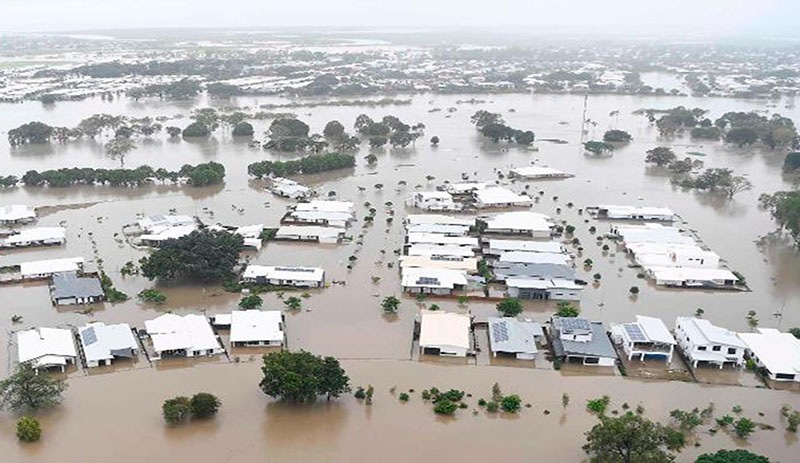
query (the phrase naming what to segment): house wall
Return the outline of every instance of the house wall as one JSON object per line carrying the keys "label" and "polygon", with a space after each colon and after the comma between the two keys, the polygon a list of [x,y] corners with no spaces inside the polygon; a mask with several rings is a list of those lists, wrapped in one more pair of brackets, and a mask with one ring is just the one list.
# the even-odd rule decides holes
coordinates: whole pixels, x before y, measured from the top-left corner
{"label": "house wall", "polygon": [[[726,345],[714,344],[704,344],[696,343],[696,340],[688,336],[680,324],[676,329],[676,340],[679,346],[684,353],[690,360],[694,361],[694,353],[699,352],[717,352],[721,353],[726,357],[735,357],[735,360],[726,360],[726,364],[729,362],[739,366],[744,362],[744,349]],[[728,348],[736,349],[735,353],[729,353]],[[718,351],[713,350],[715,346],[719,347]]]}
{"label": "house wall", "polygon": [[465,357],[467,353],[466,349],[454,346],[440,345],[421,345],[420,347],[423,352],[426,348],[435,349],[439,349],[439,356],[456,357]]}
{"label": "house wall", "polygon": [[402,291],[414,294],[424,293],[425,294],[444,295],[448,295],[452,293],[452,290],[447,288],[436,288],[418,287],[404,286]]}

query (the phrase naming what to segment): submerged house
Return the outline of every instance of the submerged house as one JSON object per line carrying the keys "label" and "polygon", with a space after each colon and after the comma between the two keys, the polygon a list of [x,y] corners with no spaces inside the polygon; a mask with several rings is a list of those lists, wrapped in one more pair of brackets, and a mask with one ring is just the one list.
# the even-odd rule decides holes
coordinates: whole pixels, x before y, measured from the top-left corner
{"label": "submerged house", "polygon": [[676,267],[653,267],[648,269],[648,272],[652,277],[657,285],[676,287],[688,287],[715,288],[732,287],[736,285],[739,279],[734,273],[726,269],[700,268]]}
{"label": "submerged house", "polygon": [[465,357],[471,346],[470,340],[471,320],[470,315],[440,311],[421,310],[420,315],[420,327],[419,346],[422,354],[458,357]]}
{"label": "submerged house", "polygon": [[100,281],[96,276],[91,276],[87,275],[81,276],[76,272],[63,272],[53,274],[52,280],[50,286],[51,300],[54,305],[73,305],[90,304],[104,301],[106,297]]}
{"label": "submerged house", "polygon": [[87,367],[91,368],[111,364],[114,359],[121,358],[134,358],[139,350],[139,345],[129,325],[125,323],[111,325],[107,325],[101,322],[95,322],[78,329],[79,336]]}
{"label": "submerged house", "polygon": [[762,368],[769,379],[776,381],[789,381],[800,382],[800,340],[790,333],[781,332],[775,329],[765,328],[758,328],[756,333],[739,333],[739,337],[746,345],[748,357],[756,362],[757,367]]}
{"label": "submerged house", "polygon": [[543,253],[511,251],[502,253],[498,260],[493,263],[495,276],[499,280],[505,280],[510,277],[525,277],[537,279],[552,279],[575,280],[575,272],[569,256],[565,254]]}
{"label": "submerged house", "polygon": [[324,287],[325,283],[325,272],[322,268],[302,267],[272,266],[252,265],[247,266],[242,275],[242,281],[246,283],[252,283],[262,285],[284,286],[305,287],[309,288],[318,287]]}
{"label": "submerged house", "polygon": [[49,278],[57,273],[68,272],[79,272],[83,270],[85,260],[81,257],[74,258],[67,258],[26,262],[20,264],[20,271],[22,279],[40,279]]}
{"label": "submerged house", "polygon": [[549,216],[542,214],[529,211],[517,211],[498,214],[492,217],[479,218],[480,227],[485,234],[508,235],[516,235],[540,239],[548,239],[552,236],[553,224]]}
{"label": "submerged house", "polygon": [[695,368],[702,362],[718,365],[721,370],[727,362],[739,368],[743,363],[746,345],[734,332],[714,325],[707,320],[693,317],[678,317],[676,321],[675,335],[679,347]]}
{"label": "submerged house", "polygon": [[499,353],[508,354],[513,354],[517,359],[526,360],[530,360],[534,359],[538,351],[537,346],[537,342],[544,340],[544,334],[542,326],[538,322],[528,321],[521,321],[512,317],[488,317],[488,331],[491,351],[494,357]]}
{"label": "submerged house", "polygon": [[453,294],[453,292],[466,289],[467,283],[467,273],[464,271],[439,268],[419,268],[407,267],[402,269],[401,285],[404,292],[415,294],[421,294],[448,295]]}
{"label": "submerged house", "polygon": [[282,219],[281,223],[288,224],[315,225],[344,228],[354,219],[354,207],[352,202],[342,201],[314,200],[304,203],[300,203],[290,208],[290,209]]}
{"label": "submerged house", "polygon": [[285,342],[284,321],[283,313],[279,311],[241,310],[230,313],[230,341],[233,346],[283,346]]}
{"label": "submerged house", "polygon": [[272,178],[272,186],[269,190],[275,195],[292,199],[303,199],[312,195],[312,191],[311,189],[292,180],[280,177]]}
{"label": "submerged house", "polygon": [[673,222],[676,216],[673,211],[665,207],[646,207],[611,205],[597,205],[599,206],[587,207],[587,211],[594,211],[597,217],[612,220],[628,220]]}
{"label": "submerged house", "polygon": [[667,364],[671,362],[675,346],[677,342],[661,319],[638,315],[635,322],[619,324],[611,327],[612,337],[617,344],[621,344],[630,361],[636,356],[642,361],[648,358],[654,358],[666,360]]}
{"label": "submerged house", "polygon": [[529,180],[532,179],[563,179],[573,177],[574,175],[554,168],[539,166],[527,166],[525,167],[514,168],[510,170],[510,176],[513,178],[517,178]]}
{"label": "submerged house", "polygon": [[0,248],[7,248],[54,245],[59,245],[65,243],[66,239],[66,229],[62,227],[39,227],[41,228],[24,229],[0,239]]}
{"label": "submerged house", "polygon": [[528,196],[518,194],[509,189],[501,187],[492,187],[488,188],[475,190],[473,194],[477,208],[497,208],[520,207],[526,207],[531,206],[532,200]]}
{"label": "submerged house", "polygon": [[399,265],[401,269],[408,268],[423,268],[446,269],[463,271],[472,274],[477,273],[477,258],[472,257],[450,256],[440,256],[407,255],[399,257]]}
{"label": "submerged house", "polygon": [[345,232],[344,228],[316,226],[302,226],[289,225],[285,226],[280,226],[273,239],[280,240],[308,241],[317,242],[323,244],[337,244],[343,239]]}
{"label": "submerged house", "polygon": [[484,245],[484,254],[498,256],[506,252],[525,252],[562,254],[566,254],[566,248],[560,242],[554,241],[507,240],[503,239],[488,239],[488,245]]}
{"label": "submerged house", "polygon": [[205,316],[194,314],[189,314],[182,316],[168,313],[151,320],[145,321],[145,330],[151,341],[156,360],[161,359],[164,355],[186,357],[207,356],[220,354],[224,352],[219,340]]}
{"label": "submerged house", "polygon": [[72,331],[67,329],[50,328],[43,327],[16,332],[18,357],[19,363],[30,363],[35,369],[57,367],[63,372],[68,364],[75,364],[77,355]]}
{"label": "submerged house", "polygon": [[584,365],[614,366],[618,358],[615,350],[605,331],[602,322],[595,322],[579,317],[571,318],[552,316],[551,323],[553,332],[551,338],[553,350],[556,357],[568,362],[578,360]]}
{"label": "submerged house", "polygon": [[443,191],[423,191],[415,193],[407,199],[406,204],[417,208],[429,211],[456,211],[461,210],[461,205],[454,202],[452,195],[450,193]]}
{"label": "submerged house", "polygon": [[582,291],[584,287],[578,284],[573,280],[556,278],[545,279],[526,277],[507,277],[505,281],[507,288],[508,297],[520,299],[545,300],[580,300]]}
{"label": "submerged house", "polygon": [[31,223],[37,220],[37,216],[34,209],[24,205],[8,205],[6,206],[0,206],[0,225],[10,225]]}

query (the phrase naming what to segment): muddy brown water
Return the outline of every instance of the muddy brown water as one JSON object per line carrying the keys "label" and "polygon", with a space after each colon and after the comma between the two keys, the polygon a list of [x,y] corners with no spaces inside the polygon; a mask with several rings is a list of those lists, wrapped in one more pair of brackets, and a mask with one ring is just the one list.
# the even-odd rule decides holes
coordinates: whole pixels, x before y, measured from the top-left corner
{"label": "muddy brown water", "polygon": [[[326,107],[294,110],[318,133],[331,118],[350,126],[361,111],[376,118],[393,113],[406,122],[425,122],[427,135],[409,150],[379,150],[377,167],[366,166],[362,149],[355,169],[300,178],[325,196],[335,190],[338,199],[355,201],[359,220],[366,215],[368,200],[378,211],[374,224],[363,229],[361,219],[349,229],[354,241],[337,246],[274,242],[242,256],[261,264],[309,265],[325,267],[328,280],[344,280],[346,285],[311,291],[300,312],[287,314],[288,347],[341,357],[358,384],[374,383],[383,392],[393,385],[422,389],[434,381],[479,391],[497,381],[535,405],[516,421],[461,413],[456,420],[440,420],[418,403],[402,405],[386,393],[368,410],[349,399],[296,411],[268,402],[257,389],[258,363],[195,362],[90,375],[80,369],[70,375],[71,387],[63,407],[45,418],[46,439],[39,445],[19,447],[13,436],[13,420],[5,414],[0,419],[0,449],[18,461],[78,460],[90,450],[114,459],[140,459],[144,442],[154,461],[202,455],[215,462],[273,454],[280,461],[350,461],[371,453],[396,462],[456,455],[489,457],[507,451],[509,461],[524,461],[545,453],[562,461],[579,461],[581,434],[593,423],[581,407],[582,399],[607,393],[620,402],[640,400],[657,416],[664,417],[671,407],[691,408],[709,400],[758,405],[777,427],[776,412],[784,402],[800,407],[798,394],[745,387],[715,387],[677,382],[643,382],[614,374],[586,377],[587,371],[552,371],[549,363],[537,360],[533,369],[482,355],[477,366],[412,360],[413,317],[420,305],[406,296],[396,317],[385,317],[379,307],[380,298],[401,292],[394,251],[402,246],[403,200],[418,186],[425,190],[468,173],[472,179],[495,181],[499,171],[536,162],[576,174],[571,180],[510,183],[516,191],[546,192],[532,209],[574,224],[585,249],[579,259],[592,258],[596,265],[589,272],[578,266],[579,277],[588,280],[595,271],[603,274],[601,285],[584,290],[581,308],[587,317],[608,322],[629,321],[637,314],[658,316],[671,326],[678,315],[690,315],[702,307],[708,320],[735,330],[748,330],[745,314],[756,309],[762,326],[785,328],[800,326],[800,262],[795,251],[780,242],[757,247],[756,241],[775,227],[755,202],[759,194],[794,187],[780,172],[783,154],[683,139],[661,140],[643,116],[630,114],[638,108],[700,107],[710,109],[712,119],[729,110],[776,110],[800,122],[798,111],[767,107],[765,102],[663,97],[591,96],[587,116],[599,124],[590,128],[586,139],[599,139],[609,127],[629,130],[635,140],[604,159],[586,156],[579,147],[582,97],[561,95],[498,95],[481,105],[455,104],[469,96],[420,95],[408,106],[380,108]],[[68,238],[66,246],[0,252],[0,265],[69,256],[94,257],[94,248],[117,287],[132,296],[153,284],[140,277],[121,277],[118,269],[146,254],[123,243],[121,229],[139,214],[164,213],[174,208],[178,213],[196,215],[207,223],[276,225],[291,202],[271,195],[245,173],[247,164],[261,159],[293,158],[253,149],[220,131],[207,141],[187,142],[157,137],[125,156],[124,166],[148,165],[169,168],[213,160],[226,165],[226,185],[197,189],[158,185],[135,189],[92,187],[0,190],[0,203],[49,206],[38,223],[44,226],[66,223]],[[746,276],[750,292],[661,290],[636,277],[637,272],[614,247],[604,253],[587,229],[594,224],[603,233],[610,224],[577,213],[579,208],[598,203],[668,205],[684,219],[678,224],[697,232],[703,242]],[[136,302],[99,305],[85,315],[77,308],[52,308],[45,283],[0,286],[1,362],[7,372],[12,363],[7,350],[12,331],[37,326],[79,326],[89,321],[126,322],[141,327],[143,321],[164,312],[213,314],[233,310],[240,297],[215,286],[183,285],[161,287],[169,299],[162,307]],[[668,177],[643,165],[644,151],[661,144],[671,146],[681,158],[687,151],[703,151],[706,167],[729,167],[749,177],[755,188],[728,201],[671,188]],[[31,120],[70,126],[96,112],[136,116],[187,113],[194,107],[208,102],[117,101],[64,102],[47,109],[34,102],[2,106],[0,133]],[[122,162],[104,155],[101,142],[83,141],[64,145],[11,147],[0,141],[0,175],[68,166],[118,167]],[[165,429],[157,413],[160,401],[175,393],[202,389],[221,394],[225,405],[220,419],[179,429]],[[500,147],[479,139],[468,119],[478,108],[501,112],[511,126],[533,129],[539,138],[563,138],[568,144],[536,143],[538,151]],[[758,432],[748,445],[786,462],[799,448],[782,431]],[[526,303],[526,315],[544,321],[553,310],[553,303]],[[758,384],[731,372],[702,371],[712,381]],[[705,436],[700,451],[734,445],[728,436]],[[560,391],[570,391],[575,404],[561,423]],[[284,102],[278,98],[241,98],[234,103],[241,106]],[[468,307],[477,314],[492,314],[492,303],[471,302]],[[265,309],[284,308],[276,292],[265,295]],[[446,310],[458,308],[455,300],[431,300]],[[459,109],[454,113],[427,113],[433,107]],[[433,149],[426,141],[435,134],[443,141]],[[352,271],[345,269],[350,255],[359,257]],[[86,444],[86,426],[92,427],[93,445]],[[265,131],[269,121],[258,121],[257,134]],[[628,294],[633,284],[642,289],[636,298]],[[11,324],[14,314],[23,315],[23,323]],[[389,209],[395,212],[393,224],[386,225]],[[103,419],[118,426],[99,426]],[[355,243],[363,232],[363,246]]]}

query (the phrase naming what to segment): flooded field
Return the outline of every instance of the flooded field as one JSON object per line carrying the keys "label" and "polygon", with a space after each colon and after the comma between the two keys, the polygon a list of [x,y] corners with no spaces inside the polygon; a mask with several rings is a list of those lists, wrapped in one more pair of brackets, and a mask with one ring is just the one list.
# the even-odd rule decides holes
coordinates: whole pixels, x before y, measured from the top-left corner
{"label": "flooded field", "polygon": [[[486,95],[487,104],[457,104],[470,96],[414,96],[412,105],[381,108],[325,107],[294,110],[317,133],[334,118],[350,129],[359,112],[377,118],[390,113],[409,123],[424,122],[427,134],[411,149],[377,151],[377,166],[366,166],[366,147],[357,156],[357,168],[298,179],[325,195],[355,202],[359,220],[367,214],[366,201],[379,210],[372,225],[355,222],[347,234],[364,234],[363,244],[324,245],[270,242],[260,251],[242,254],[254,264],[322,266],[329,279],[347,283],[311,291],[299,312],[287,313],[287,347],[341,358],[355,384],[374,384],[379,392],[372,408],[364,408],[351,398],[297,410],[267,400],[257,388],[259,369],[256,355],[242,354],[243,364],[230,364],[225,360],[177,362],[152,368],[142,359],[129,371],[90,375],[82,370],[73,371],[64,406],[44,418],[45,437],[39,445],[19,447],[13,437],[13,420],[0,416],[0,451],[15,461],[78,461],[90,454],[97,460],[137,461],[141,458],[214,461],[251,460],[266,454],[278,461],[355,461],[368,455],[394,462],[450,456],[476,460],[504,452],[504,461],[530,461],[534,455],[547,455],[557,461],[580,461],[582,435],[595,420],[583,410],[584,399],[609,394],[614,404],[643,402],[651,415],[663,419],[672,408],[703,407],[709,400],[726,410],[737,403],[779,429],[755,433],[747,446],[786,463],[799,451],[794,437],[785,435],[778,423],[777,410],[786,402],[800,409],[800,394],[747,387],[708,386],[684,382],[647,382],[610,373],[588,376],[584,368],[554,371],[544,359],[512,365],[483,353],[474,364],[419,361],[412,347],[413,322],[420,305],[406,295],[396,316],[386,317],[379,306],[380,298],[401,292],[395,250],[403,246],[404,199],[416,188],[429,189],[467,173],[471,179],[495,182],[499,171],[535,162],[576,174],[568,180],[508,183],[515,191],[544,192],[533,210],[573,224],[585,249],[579,259],[592,258],[595,266],[589,271],[578,265],[578,278],[589,280],[594,272],[602,275],[601,283],[584,289],[580,308],[586,317],[607,322],[632,321],[637,313],[661,318],[671,327],[676,316],[691,316],[699,307],[713,323],[738,331],[749,330],[745,315],[755,309],[763,327],[800,327],[800,256],[783,243],[756,244],[776,227],[756,205],[758,194],[792,188],[791,180],[782,177],[783,154],[725,147],[718,143],[694,144],[690,139],[658,140],[656,128],[632,111],[642,108],[699,107],[710,110],[712,120],[727,111],[776,110],[754,100],[594,96],[589,99],[587,117],[597,122],[585,139],[600,139],[607,128],[629,130],[635,140],[609,157],[587,157],[579,145],[583,97],[560,95]],[[197,189],[157,185],[134,189],[98,187],[0,190],[0,203],[43,207],[40,226],[67,226],[67,243],[63,246],[0,252],[0,267],[32,260],[79,256],[100,260],[117,287],[132,296],[154,284],[141,277],[120,275],[122,266],[147,254],[122,241],[122,226],[136,221],[136,214],[176,212],[197,216],[206,224],[275,226],[291,202],[263,191],[264,184],[247,177],[247,164],[260,160],[292,157],[251,148],[220,130],[207,141],[189,142],[157,137],[124,157],[126,168],[143,164],[170,169],[212,160],[226,165],[225,186]],[[598,203],[667,206],[681,216],[681,226],[695,231],[702,241],[747,278],[748,292],[659,289],[638,277],[629,260],[614,248],[604,252],[589,227],[605,233],[610,225],[577,210]],[[141,328],[144,321],[165,312],[214,314],[234,310],[240,297],[219,287],[178,285],[160,288],[169,298],[163,306],[142,304],[134,298],[124,303],[95,305],[90,313],[75,307],[52,307],[44,282],[0,286],[0,341],[7,347],[13,331],[38,326],[80,326],[89,321],[126,322]],[[657,145],[670,145],[681,159],[688,151],[703,152],[705,167],[728,167],[752,180],[754,188],[729,200],[671,188],[668,177],[644,167],[645,151]],[[192,108],[220,102],[170,103],[154,100],[135,102],[120,98],[115,101],[64,102],[48,108],[34,102],[0,107],[0,133],[32,120],[70,127],[96,112],[131,116],[188,114]],[[495,381],[534,405],[516,419],[493,418],[463,410],[456,420],[439,420],[416,396],[405,406],[389,395],[389,388],[461,387],[477,396],[487,393]],[[21,175],[28,170],[78,166],[119,167],[124,161],[105,156],[101,141],[11,148],[0,140],[0,175]],[[202,389],[218,394],[224,403],[219,419],[178,429],[165,429],[158,412],[163,398]],[[510,125],[535,131],[537,138],[564,139],[566,145],[538,141],[535,150],[507,148],[481,140],[468,119],[479,108],[502,113]],[[748,372],[703,370],[700,381],[758,386]],[[678,460],[732,444],[729,435],[705,436],[699,449],[687,448]],[[554,303],[527,302],[525,315],[544,322],[553,311]],[[249,106],[287,101],[278,98],[239,98],[224,105]],[[467,307],[480,318],[493,313],[493,303],[473,301]],[[264,294],[266,309],[283,309],[278,293]],[[13,365],[6,348],[0,349],[4,373]],[[560,398],[566,390],[574,403],[562,414]],[[434,299],[443,310],[457,308],[456,300]],[[800,123],[799,110],[778,111]],[[436,149],[424,141],[435,135],[442,140]],[[428,112],[430,108],[457,108],[457,112]],[[270,121],[254,122],[259,135]],[[635,284],[642,290],[635,298],[627,291]],[[351,271],[346,268],[351,255],[359,257]],[[395,210],[393,223],[387,224],[388,210]],[[12,324],[12,315],[22,315],[22,323]]]}

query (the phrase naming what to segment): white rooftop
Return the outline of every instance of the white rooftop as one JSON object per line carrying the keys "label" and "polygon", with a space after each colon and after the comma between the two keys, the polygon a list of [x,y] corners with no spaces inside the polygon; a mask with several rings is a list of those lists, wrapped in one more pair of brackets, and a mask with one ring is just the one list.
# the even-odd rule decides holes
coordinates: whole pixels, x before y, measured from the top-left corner
{"label": "white rooftop", "polygon": [[54,273],[75,271],[79,271],[84,262],[84,257],[74,257],[72,258],[67,258],[26,262],[20,264],[21,274],[23,278],[36,275],[46,275]]}
{"label": "white rooftop", "polygon": [[500,230],[507,229],[516,230],[547,231],[553,226],[549,216],[531,211],[513,211],[499,214],[485,220],[487,225],[487,230]]}
{"label": "white rooftop", "polygon": [[452,225],[457,225],[469,227],[475,225],[475,218],[454,217],[438,214],[409,214],[406,219],[407,223],[412,225],[423,224]]}
{"label": "white rooftop", "polygon": [[156,233],[164,228],[169,227],[192,225],[196,225],[196,221],[195,218],[187,215],[171,215],[155,214],[139,220],[138,224],[140,228],[147,232],[154,232],[154,229],[158,228]]}
{"label": "white rooftop", "polygon": [[527,166],[511,169],[511,173],[519,177],[532,178],[563,177],[567,177],[572,175],[557,169],[541,166]]}
{"label": "white rooftop", "polygon": [[470,247],[451,245],[421,244],[412,244],[407,250],[407,254],[410,256],[449,256],[470,257],[474,257],[475,253]]}
{"label": "white rooftop", "polygon": [[66,365],[66,357],[76,358],[77,354],[71,330],[63,329],[42,327],[42,328],[20,331],[16,333],[17,341],[18,358],[20,363],[33,362],[35,366],[46,367],[52,365]]}
{"label": "white rooftop", "polygon": [[138,343],[134,336],[130,326],[125,323],[110,325],[106,325],[101,322],[95,322],[82,327],[78,330],[85,355],[88,362],[105,360],[111,360],[115,356],[115,352],[139,349]]}
{"label": "white rooftop", "polygon": [[422,243],[435,244],[452,245],[461,246],[478,247],[478,238],[457,236],[457,237],[433,233],[407,233],[407,242],[411,244]]}
{"label": "white rooftop", "polygon": [[321,238],[335,238],[344,234],[343,228],[318,226],[308,226],[286,225],[280,227],[276,233],[276,237],[297,236],[315,236]]}
{"label": "white rooftop", "polygon": [[463,286],[467,285],[466,271],[438,268],[421,268],[407,267],[402,269],[402,287],[409,287],[439,288],[448,289],[452,289],[457,285]]}
{"label": "white rooftop", "polygon": [[278,311],[242,310],[244,311],[235,311],[230,314],[230,342],[251,342],[268,341],[275,342],[284,340],[284,334],[282,328],[282,313]]}
{"label": "white rooftop", "polygon": [[549,289],[565,289],[578,290],[583,289],[583,286],[576,284],[573,280],[559,279],[538,279],[519,277],[508,277],[505,282],[508,287],[536,289],[546,290]]}
{"label": "white rooftop", "polygon": [[671,209],[664,207],[636,206],[616,205],[599,205],[595,208],[606,210],[609,218],[623,218],[637,216],[647,216],[654,217],[658,216],[669,217],[674,217],[674,213]]}
{"label": "white rooftop", "polygon": [[335,212],[352,213],[354,209],[354,206],[352,202],[345,201],[314,200],[304,203],[298,203],[293,210],[298,211],[303,211],[310,212],[308,211],[323,212]]}
{"label": "white rooftop", "polygon": [[219,343],[207,319],[203,315],[189,314],[182,316],[167,313],[152,320],[145,321],[145,327],[152,340],[155,352],[174,350],[202,351],[220,348]]}
{"label": "white rooftop", "polygon": [[743,342],[734,332],[714,325],[709,320],[693,317],[678,317],[675,323],[682,325],[689,336],[699,340],[704,340],[709,343],[713,343],[743,348],[746,346]]}
{"label": "white rooftop", "polygon": [[474,272],[477,268],[477,259],[473,257],[462,257],[456,256],[441,258],[437,258],[429,256],[413,255],[399,256],[399,264],[401,269],[406,267],[427,268],[439,268]]}
{"label": "white rooftop", "polygon": [[493,251],[520,251],[546,253],[561,253],[565,251],[562,244],[556,241],[533,241],[513,240],[491,239],[489,241],[489,249]]}
{"label": "white rooftop", "polygon": [[680,281],[706,281],[729,280],[738,281],[738,277],[729,270],[724,269],[704,268],[674,267],[650,267],[648,269],[656,280]]}
{"label": "white rooftop", "polygon": [[759,328],[757,333],[738,333],[740,337],[747,347],[764,365],[772,374],[800,374],[800,340],[796,338],[790,333],[783,333],[775,329],[767,328]]}
{"label": "white rooftop", "polygon": [[4,222],[6,221],[11,222],[21,220],[27,220],[36,218],[35,210],[25,205],[7,205],[5,206],[0,206],[0,222]]}
{"label": "white rooftop", "polygon": [[142,234],[137,238],[141,241],[149,241],[158,242],[165,241],[169,239],[177,239],[188,235],[197,229],[197,225],[193,223],[192,224],[169,226],[156,226],[150,228],[151,233]]}
{"label": "white rooftop", "polygon": [[324,280],[324,271],[322,268],[304,267],[270,266],[255,265],[251,264],[246,267],[243,273],[243,278],[248,279],[254,279],[258,277],[264,277],[268,279],[291,280],[314,281],[318,282]]}
{"label": "white rooftop", "polygon": [[488,183],[478,182],[462,182],[460,183],[453,183],[445,185],[445,190],[452,194],[462,194],[471,192],[477,190],[483,189],[488,187],[490,185]]}
{"label": "white rooftop", "polygon": [[514,204],[515,205],[531,205],[531,200],[528,196],[520,195],[509,189],[501,187],[492,187],[474,191],[474,194],[478,202],[487,207],[494,205]]}
{"label": "white rooftop", "polygon": [[3,243],[7,245],[14,245],[18,243],[23,243],[33,241],[56,240],[65,240],[66,236],[66,229],[62,227],[38,227],[40,228],[23,229],[18,232],[0,240],[0,243]]}
{"label": "white rooftop", "polygon": [[570,258],[567,254],[559,253],[531,252],[517,251],[509,251],[500,254],[498,262],[532,264],[545,264],[566,265],[570,265]]}
{"label": "white rooftop", "polygon": [[439,311],[432,311],[422,310],[420,318],[421,322],[419,342],[420,346],[452,346],[465,349],[469,349],[470,345],[469,338],[469,332],[471,324],[471,319],[469,315]]}
{"label": "white rooftop", "polygon": [[[625,323],[620,326],[624,327],[621,331],[622,335],[630,342],[646,342],[675,345],[676,341],[663,321],[657,318],[637,315],[635,323]],[[630,333],[640,333],[644,336],[634,338]],[[625,326],[631,326],[636,328],[625,329]]]}

